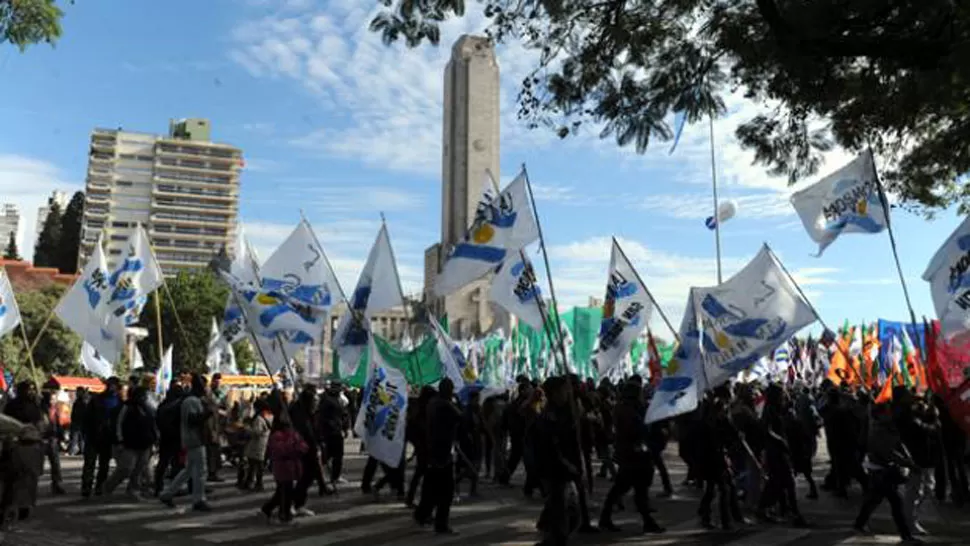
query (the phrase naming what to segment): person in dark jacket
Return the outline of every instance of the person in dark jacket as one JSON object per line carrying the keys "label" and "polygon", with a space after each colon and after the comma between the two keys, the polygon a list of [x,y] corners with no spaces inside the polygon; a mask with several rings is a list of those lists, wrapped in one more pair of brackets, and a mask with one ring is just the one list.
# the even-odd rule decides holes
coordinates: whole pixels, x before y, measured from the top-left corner
{"label": "person in dark jacket", "polygon": [[59,443],[56,431],[59,426],[56,419],[51,419],[49,414],[50,402],[43,404],[34,382],[22,381],[16,385],[17,397],[7,403],[4,409],[5,414],[25,424],[32,425],[41,433],[43,454],[51,466],[51,487],[54,494],[65,494],[62,483],[59,453]]}
{"label": "person in dark jacket", "polygon": [[620,529],[612,522],[612,510],[626,492],[633,488],[635,506],[641,517],[644,533],[661,533],[665,530],[651,517],[648,496],[648,490],[654,469],[647,445],[647,431],[644,422],[646,407],[643,401],[643,392],[640,385],[631,381],[623,385],[622,398],[614,407],[613,420],[615,428],[615,458],[619,466],[616,478],[604,502],[599,523],[600,529],[615,531]]}
{"label": "person in dark jacket", "polygon": [[330,475],[330,483],[335,484],[346,481],[341,477],[342,473],[344,454],[344,427],[347,417],[347,412],[340,400],[342,389],[340,382],[333,382],[324,393],[320,400],[317,416],[318,428],[320,435],[320,440],[324,448],[324,464],[329,465]]}
{"label": "person in dark jacket", "polygon": [[126,492],[133,500],[139,500],[140,480],[149,463],[153,446],[155,445],[158,435],[155,423],[155,414],[149,404],[148,390],[141,385],[131,391],[127,401],[121,408],[117,419],[116,436],[122,448],[117,461],[118,465],[104,485],[104,491],[110,495],[123,480],[128,479]]}
{"label": "person in dark jacket", "polygon": [[428,440],[425,428],[427,421],[427,409],[430,402],[437,396],[437,391],[432,386],[423,386],[418,397],[413,404],[409,401],[407,412],[407,422],[405,430],[406,439],[412,446],[416,465],[406,494],[406,503],[409,508],[415,508],[414,501],[418,487],[427,472],[429,456]]}
{"label": "person in dark jacket", "polygon": [[158,450],[158,457],[154,475],[154,494],[157,498],[164,486],[164,481],[167,473],[174,475],[181,471],[182,467],[179,458],[181,447],[181,403],[187,393],[178,379],[173,379],[165,397],[156,411],[156,427],[159,433]]}
{"label": "person in dark jacket", "polygon": [[564,377],[551,377],[543,385],[547,403],[536,423],[536,458],[543,462],[538,468],[543,490],[546,494],[545,504],[536,527],[545,535],[539,545],[564,546],[572,533],[578,526],[580,518],[578,502],[577,484],[581,487],[580,480],[582,476],[578,458],[574,455],[576,439],[575,417],[572,411],[569,391],[570,387]]}
{"label": "person in dark jacket", "polygon": [[319,452],[319,442],[316,437],[313,417],[316,409],[316,391],[314,385],[306,385],[297,400],[289,407],[289,413],[293,428],[303,439],[309,447],[308,451],[303,455],[303,471],[296,485],[293,497],[293,506],[298,516],[311,516],[315,514],[306,507],[309,488],[314,482],[318,482],[322,494],[326,492],[326,485],[322,473]]}
{"label": "person in dark jacket", "polygon": [[86,439],[81,484],[81,495],[86,498],[91,496],[93,484],[95,495],[101,495],[103,491],[103,486],[108,477],[114,439],[114,432],[111,426],[111,414],[119,409],[122,402],[119,394],[120,382],[117,377],[111,377],[106,382],[106,390],[92,397],[85,413],[83,431]]}
{"label": "person in dark jacket", "polygon": [[436,534],[454,534],[449,525],[449,518],[454,492],[454,469],[453,450],[461,417],[461,413],[454,401],[454,385],[450,379],[446,378],[441,380],[438,387],[439,393],[429,404],[427,409],[428,467],[419,504],[414,513],[414,518],[421,526],[432,522],[432,512]]}
{"label": "person in dark jacket", "polygon": [[70,426],[69,433],[69,440],[68,455],[76,455],[83,454],[84,450],[85,441],[83,433],[83,425],[85,418],[85,414],[90,398],[87,388],[79,387],[75,394],[75,399],[72,405]]}
{"label": "person in dark jacket", "polygon": [[898,392],[894,391],[892,404],[895,421],[903,442],[910,454],[917,468],[912,472],[906,484],[903,500],[903,508],[910,528],[916,534],[924,535],[928,533],[919,520],[921,506],[928,496],[932,494],[935,486],[935,466],[942,453],[942,445],[940,431],[940,423],[935,406],[926,403],[921,399],[915,399],[905,388],[899,388]]}

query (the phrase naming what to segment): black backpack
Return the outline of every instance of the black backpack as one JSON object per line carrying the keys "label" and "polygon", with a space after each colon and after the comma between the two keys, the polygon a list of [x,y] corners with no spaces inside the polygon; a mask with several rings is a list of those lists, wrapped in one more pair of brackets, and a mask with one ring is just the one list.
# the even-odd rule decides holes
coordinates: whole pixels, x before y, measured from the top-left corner
{"label": "black backpack", "polygon": [[173,443],[181,444],[181,405],[184,399],[180,397],[178,400],[166,402],[159,407],[156,418],[156,422],[160,437],[167,440],[171,439]]}

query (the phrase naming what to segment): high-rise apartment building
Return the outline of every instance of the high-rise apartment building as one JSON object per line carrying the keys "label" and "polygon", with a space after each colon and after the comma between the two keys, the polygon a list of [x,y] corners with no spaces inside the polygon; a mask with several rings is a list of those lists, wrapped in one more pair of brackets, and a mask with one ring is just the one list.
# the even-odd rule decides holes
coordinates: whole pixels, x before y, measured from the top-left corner
{"label": "high-rise apartment building", "polygon": [[430,298],[433,283],[451,247],[463,238],[474,216],[485,187],[487,170],[498,180],[500,173],[500,88],[499,69],[493,43],[486,37],[464,35],[454,44],[451,58],[445,70],[444,85],[441,242],[427,249],[425,255],[425,294],[429,296],[431,308],[438,315],[447,313],[453,334],[459,337],[481,334],[508,321],[506,313],[489,304],[487,278],[473,283],[444,298]]}
{"label": "high-rise apartment building", "polygon": [[[0,255],[6,248],[12,232],[19,246],[20,243],[19,235],[20,219],[20,213],[18,207],[14,204],[8,203],[4,203],[0,205]],[[24,251],[20,248],[20,252],[23,256]]]}
{"label": "high-rise apartment building", "polygon": [[35,232],[37,238],[39,238],[52,205],[56,203],[62,213],[62,215],[69,202],[69,197],[67,193],[62,191],[54,190],[44,206],[39,207],[37,217]]}
{"label": "high-rise apartment building", "polygon": [[145,226],[159,263],[166,275],[173,275],[183,270],[205,268],[214,254],[224,245],[232,249],[238,212],[239,183],[242,160],[242,151],[230,145],[210,142],[210,121],[203,119],[172,120],[166,136],[109,129],[95,129],[91,137],[81,248],[82,262],[90,256],[99,235],[103,235],[109,267],[113,267],[125,251],[128,238],[139,223]]}

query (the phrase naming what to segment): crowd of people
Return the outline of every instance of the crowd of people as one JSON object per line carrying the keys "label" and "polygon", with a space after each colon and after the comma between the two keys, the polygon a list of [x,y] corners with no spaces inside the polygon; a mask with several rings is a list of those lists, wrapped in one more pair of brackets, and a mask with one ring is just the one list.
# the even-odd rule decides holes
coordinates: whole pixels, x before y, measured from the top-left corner
{"label": "crowd of people", "polygon": [[[483,398],[479,391],[458,392],[448,378],[412,393],[408,406],[405,450],[397,467],[368,458],[361,481],[363,494],[378,494],[386,487],[413,510],[414,521],[451,535],[450,508],[464,482],[474,497],[483,478],[506,486],[520,479],[524,496],[541,495],[545,503],[537,525],[545,545],[565,545],[574,533],[616,532],[613,514],[630,490],[645,533],[663,533],[663,509],[654,502],[675,492],[663,455],[673,439],[688,470],[684,486],[702,491],[697,513],[701,527],[726,529],[759,521],[805,526],[795,479],[806,480],[809,500],[825,493],[844,498],[857,486],[863,498],[854,527],[867,534],[869,518],[882,501],[887,500],[901,540],[917,545],[928,531],[920,520],[928,500],[949,501],[960,507],[970,498],[966,469],[966,435],[950,417],[940,397],[896,387],[889,403],[875,403],[870,393],[826,381],[814,387],[798,383],[732,384],[709,391],[696,411],[669,421],[643,425],[652,390],[638,375],[617,383],[584,381],[575,376],[555,376],[539,384],[521,376],[512,391]],[[53,495],[67,494],[60,475],[60,451],[84,457],[80,494],[84,498],[116,494],[121,485],[132,500],[154,498],[169,506],[187,495],[193,511],[208,512],[207,482],[226,480],[225,471],[233,467],[237,488],[262,491],[269,475],[276,485],[259,512],[268,522],[283,524],[314,514],[306,507],[312,488],[325,497],[342,482],[344,450],[361,394],[335,382],[320,391],[310,384],[293,393],[275,390],[241,398],[229,396],[218,375],[184,374],[173,380],[162,399],[156,401],[153,377],[110,378],[102,393],[77,393],[67,431],[56,417],[49,393],[40,393],[31,382],[20,383],[4,405],[3,431],[16,422],[3,451],[1,506],[6,524],[29,517],[45,462]],[[594,525],[589,503],[596,477],[612,481]],[[825,441],[830,461],[821,483],[816,485],[813,468],[820,439]],[[649,494],[657,477],[658,493]]]}

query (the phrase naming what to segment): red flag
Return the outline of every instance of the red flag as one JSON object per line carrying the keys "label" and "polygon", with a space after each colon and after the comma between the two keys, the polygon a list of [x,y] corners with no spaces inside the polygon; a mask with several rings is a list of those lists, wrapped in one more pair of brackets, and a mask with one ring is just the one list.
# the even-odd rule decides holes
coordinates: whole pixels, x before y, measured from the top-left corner
{"label": "red flag", "polygon": [[970,379],[951,391],[951,394],[946,403],[950,413],[955,422],[959,426],[968,434],[970,434]]}
{"label": "red flag", "polygon": [[6,380],[6,375],[5,368],[0,364],[0,392],[8,392],[8,386]]}
{"label": "red flag", "polygon": [[661,359],[654,339],[649,329],[648,330],[648,356],[649,354],[648,366],[650,373],[650,385],[656,387],[660,383],[663,374],[662,370]]}

